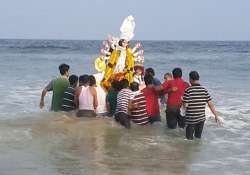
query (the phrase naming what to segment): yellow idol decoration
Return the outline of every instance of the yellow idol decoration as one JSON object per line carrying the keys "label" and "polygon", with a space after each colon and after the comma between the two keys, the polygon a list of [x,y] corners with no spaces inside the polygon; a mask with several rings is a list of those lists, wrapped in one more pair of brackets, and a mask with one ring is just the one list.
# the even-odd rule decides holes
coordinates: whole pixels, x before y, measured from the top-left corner
{"label": "yellow idol decoration", "polygon": [[102,72],[105,71],[106,67],[105,61],[103,57],[98,57],[97,59],[96,57],[95,64],[95,68],[98,72]]}
{"label": "yellow idol decoration", "polygon": [[[133,82],[134,64],[134,57],[131,48],[126,48],[125,52],[125,60],[122,56],[124,54],[120,54],[124,51],[119,50],[115,50],[112,52],[107,65],[104,75],[103,80],[101,84],[104,88],[108,90],[111,86],[112,81],[115,80],[121,81],[123,79],[127,79],[129,83],[132,83]],[[124,64],[123,65],[119,65],[120,59],[122,59],[126,62],[120,64]],[[119,70],[118,66],[123,67],[123,68]]]}

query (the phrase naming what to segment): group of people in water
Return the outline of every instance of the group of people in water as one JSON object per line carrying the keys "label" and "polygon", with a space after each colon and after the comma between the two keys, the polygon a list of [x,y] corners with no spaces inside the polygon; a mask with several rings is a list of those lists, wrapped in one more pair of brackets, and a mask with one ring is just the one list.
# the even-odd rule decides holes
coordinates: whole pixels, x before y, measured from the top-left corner
{"label": "group of people in water", "polygon": [[166,73],[164,76],[164,82],[162,83],[156,78],[153,68],[148,68],[143,72],[143,76],[140,80],[136,79],[131,83],[126,79],[112,81],[111,86],[108,90],[102,87],[97,81],[95,76],[91,75],[84,75],[78,76],[74,75],[70,75],[70,66],[66,64],[60,64],[59,69],[61,76],[53,80],[43,89],[40,102],[40,107],[44,108],[44,98],[48,91],[53,91],[51,110],[54,111],[76,111],[76,117],[88,117],[105,116],[112,117],[119,123],[126,128],[131,128],[131,122],[137,125],[150,125],[156,122],[161,122],[160,103],[166,104],[166,124],[169,129],[174,129],[178,127],[186,129],[186,138],[191,140],[194,138],[201,138],[202,133],[205,120],[206,120],[205,111],[206,105],[208,105],[215,117],[216,122],[220,122],[220,118],[219,118],[207,89],[200,85],[199,79],[200,77],[198,71],[191,71],[189,74],[189,83],[182,79],[182,68],[174,68],[171,73]]}

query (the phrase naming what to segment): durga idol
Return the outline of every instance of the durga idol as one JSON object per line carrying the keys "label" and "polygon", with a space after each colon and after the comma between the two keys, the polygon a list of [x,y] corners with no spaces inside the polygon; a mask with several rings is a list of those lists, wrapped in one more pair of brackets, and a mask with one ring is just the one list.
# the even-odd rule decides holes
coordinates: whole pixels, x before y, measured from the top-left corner
{"label": "durga idol", "polygon": [[[111,36],[107,39],[109,40],[103,42],[104,47],[101,51],[101,57],[100,57],[96,60],[96,64],[99,63],[97,62],[102,63],[102,69],[104,74],[102,79],[101,84],[105,89],[109,89],[113,80],[117,80],[119,81],[123,79],[127,79],[130,83],[132,83],[134,79],[134,74],[135,58],[140,57],[141,59],[143,52],[143,50],[137,51],[141,46],[142,45],[138,42],[132,50],[129,45],[130,40],[134,37],[135,22],[133,17],[132,16],[128,16],[123,22],[120,28],[121,33],[120,38],[116,38]],[[105,62],[105,67],[104,65]]]}

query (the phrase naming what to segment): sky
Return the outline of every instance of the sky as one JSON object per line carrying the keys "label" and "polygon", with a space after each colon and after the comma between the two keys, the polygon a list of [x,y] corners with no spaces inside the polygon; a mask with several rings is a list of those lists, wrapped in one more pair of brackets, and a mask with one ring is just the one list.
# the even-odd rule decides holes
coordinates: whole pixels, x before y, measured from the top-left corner
{"label": "sky", "polygon": [[119,28],[124,18],[129,15],[133,15],[136,21],[135,40],[250,40],[250,0],[126,0],[122,1],[116,0],[0,0],[0,38],[37,39],[91,39],[104,40],[108,34],[119,36]]}

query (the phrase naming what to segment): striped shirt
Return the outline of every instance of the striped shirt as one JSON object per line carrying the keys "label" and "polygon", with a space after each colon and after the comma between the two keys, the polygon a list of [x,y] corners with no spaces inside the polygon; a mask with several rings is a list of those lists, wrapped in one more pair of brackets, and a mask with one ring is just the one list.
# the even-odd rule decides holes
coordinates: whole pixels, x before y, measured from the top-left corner
{"label": "striped shirt", "polygon": [[147,114],[146,107],[146,99],[144,95],[141,91],[136,91],[138,92],[133,92],[134,97],[130,100],[132,100],[132,105],[133,105],[137,106],[131,110],[131,114],[130,116],[132,121],[137,124],[140,125],[144,125],[148,123],[149,122],[149,118]]}
{"label": "striped shirt", "polygon": [[71,86],[69,86],[65,91],[63,96],[62,107],[62,111],[70,111],[75,109],[76,107],[74,101],[75,92],[75,88],[74,88]]}
{"label": "striped shirt", "polygon": [[183,99],[183,104],[184,102],[187,106],[186,111],[186,124],[195,124],[200,122],[205,121],[205,109],[207,102],[211,100],[211,98],[208,92],[205,88],[198,84],[194,85],[190,86],[192,87],[187,88],[184,94]]}
{"label": "striped shirt", "polygon": [[129,89],[122,89],[118,94],[117,98],[117,102],[116,111],[115,113],[121,113],[119,112],[123,113],[128,114],[128,105],[131,95],[132,91]]}

